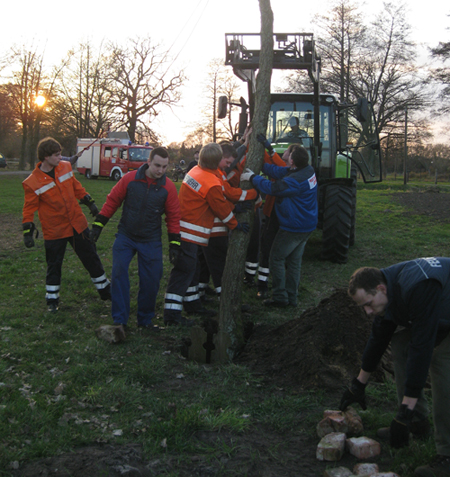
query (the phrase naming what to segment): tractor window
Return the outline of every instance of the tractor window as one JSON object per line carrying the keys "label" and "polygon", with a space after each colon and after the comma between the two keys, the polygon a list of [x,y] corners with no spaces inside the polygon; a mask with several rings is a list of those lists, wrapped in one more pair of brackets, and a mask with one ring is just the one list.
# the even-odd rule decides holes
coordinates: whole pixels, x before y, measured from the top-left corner
{"label": "tractor window", "polygon": [[[310,101],[306,102],[298,101],[279,101],[272,104],[269,118],[267,136],[271,141],[278,152],[282,152],[292,143],[297,143],[304,146],[312,157],[314,146],[314,118],[313,107]],[[322,155],[321,162],[322,166],[328,167],[330,162],[330,138],[331,116],[330,106],[320,106],[320,140],[322,143]]]}

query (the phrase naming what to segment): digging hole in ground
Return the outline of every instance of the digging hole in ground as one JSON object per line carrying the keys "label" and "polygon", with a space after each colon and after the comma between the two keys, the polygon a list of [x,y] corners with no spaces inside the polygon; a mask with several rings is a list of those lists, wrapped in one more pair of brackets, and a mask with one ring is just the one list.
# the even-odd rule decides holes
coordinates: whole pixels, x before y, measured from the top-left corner
{"label": "digging hole in ground", "polygon": [[[351,380],[359,372],[363,350],[371,332],[372,320],[366,316],[362,309],[355,305],[344,289],[338,289],[330,296],[321,301],[318,306],[308,309],[298,318],[289,321],[275,328],[265,325],[256,325],[252,322],[244,322],[246,345],[234,362],[247,366],[254,372],[266,379],[283,387],[288,386],[300,387],[305,389],[318,388],[332,390],[337,390]],[[209,318],[204,320],[201,327],[193,329],[190,338],[184,340],[184,355],[195,361],[206,363],[214,363],[218,361],[218,345],[220,333],[218,321]],[[390,353],[387,353],[378,371],[374,373],[373,379],[382,381],[385,370],[391,374]]]}

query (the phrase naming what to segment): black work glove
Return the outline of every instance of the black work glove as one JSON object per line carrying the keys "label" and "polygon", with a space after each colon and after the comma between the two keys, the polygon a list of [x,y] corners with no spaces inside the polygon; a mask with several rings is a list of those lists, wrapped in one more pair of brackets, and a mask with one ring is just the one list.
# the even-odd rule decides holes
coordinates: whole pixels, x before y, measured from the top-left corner
{"label": "black work glove", "polygon": [[363,410],[367,410],[365,391],[366,384],[361,383],[355,376],[350,386],[344,393],[341,399],[339,409],[344,412],[347,408],[347,407],[355,402],[359,404]]}
{"label": "black work glove", "polygon": [[99,212],[94,200],[88,193],[84,198],[80,200],[80,204],[84,204],[85,205],[89,208],[91,215],[95,217]]}
{"label": "black work glove", "polygon": [[252,201],[248,200],[246,201],[238,202],[235,204],[234,213],[240,213],[246,210],[250,210],[253,208],[253,204]]}
{"label": "black work glove", "polygon": [[36,229],[35,224],[32,222],[22,223],[23,233],[24,243],[27,248],[33,248],[35,244],[33,236],[35,229],[36,231],[36,237],[37,239],[39,234]]}
{"label": "black work glove", "polygon": [[175,265],[179,258],[181,253],[181,243],[180,234],[169,233],[169,260],[172,265]]}
{"label": "black work glove", "polygon": [[266,148],[268,152],[272,155],[274,151],[272,146],[270,142],[269,142],[264,134],[261,133],[257,135],[257,141],[261,143]]}
{"label": "black work glove", "polygon": [[110,219],[100,214],[97,214],[97,215],[90,231],[90,238],[91,242],[96,243],[104,227],[108,222],[109,220]]}
{"label": "black work glove", "polygon": [[408,409],[407,404],[402,404],[400,407],[396,416],[392,421],[390,427],[390,445],[394,448],[400,448],[409,445],[409,438],[411,422],[414,415],[414,410]]}
{"label": "black work glove", "polygon": [[250,228],[248,223],[244,222],[238,222],[236,229],[237,230],[241,231],[245,233],[249,233]]}

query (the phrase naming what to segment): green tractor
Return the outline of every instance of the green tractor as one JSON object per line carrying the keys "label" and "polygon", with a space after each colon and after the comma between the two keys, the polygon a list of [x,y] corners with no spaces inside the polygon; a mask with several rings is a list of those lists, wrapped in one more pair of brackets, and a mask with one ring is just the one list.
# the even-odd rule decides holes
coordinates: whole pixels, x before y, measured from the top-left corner
{"label": "green tractor", "polygon": [[[307,70],[314,86],[312,93],[271,93],[271,106],[266,134],[276,152],[281,155],[293,142],[302,145],[309,151],[310,161],[315,170],[319,187],[319,227],[322,231],[322,258],[338,263],[347,262],[349,248],[355,241],[356,203],[356,186],[358,174],[366,182],[381,182],[381,152],[372,105],[364,98],[359,98],[356,104],[341,104],[332,94],[319,94],[321,60],[316,51],[313,35],[308,33],[290,34],[274,34],[273,69]],[[243,132],[254,111],[255,73],[259,67],[260,49],[260,34],[226,34],[226,65],[232,66],[235,74],[248,84],[248,102],[241,97],[240,104],[239,134]],[[227,113],[227,97],[220,97],[218,117],[223,119]]]}

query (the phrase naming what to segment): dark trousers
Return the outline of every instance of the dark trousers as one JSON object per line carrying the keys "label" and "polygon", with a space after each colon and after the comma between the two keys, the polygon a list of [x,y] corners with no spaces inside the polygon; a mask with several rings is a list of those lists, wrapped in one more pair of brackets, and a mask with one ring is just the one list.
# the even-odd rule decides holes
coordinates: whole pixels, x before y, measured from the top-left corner
{"label": "dark trousers", "polygon": [[263,291],[268,289],[268,282],[270,269],[269,268],[269,261],[271,248],[279,228],[279,222],[275,211],[273,210],[270,216],[265,218],[261,231],[260,254],[258,273],[258,290]]}
{"label": "dark trousers", "polygon": [[220,236],[210,237],[210,239],[207,247],[202,247],[202,248],[206,263],[212,279],[216,293],[220,296],[221,290],[222,277],[225,265],[228,246],[228,235],[224,236]]}
{"label": "dark trousers", "polygon": [[74,235],[71,237],[53,240],[45,240],[45,249],[47,266],[46,287],[46,297],[47,303],[55,302],[59,303],[59,295],[61,280],[62,265],[67,245],[69,243],[90,275],[92,281],[100,294],[110,286],[109,281],[106,277],[104,269],[100,259],[97,253],[95,245],[89,240],[89,229],[84,230],[80,235],[74,229]]}
{"label": "dark trousers", "polygon": [[198,291],[200,269],[198,257],[200,246],[196,244],[182,240],[180,254],[171,272],[165,294],[164,315],[165,321],[173,319],[178,320],[181,316],[183,308],[188,312],[194,312],[202,307]]}
{"label": "dark trousers", "polygon": [[260,220],[259,209],[254,214],[254,221],[246,256],[245,267],[245,276],[248,281],[252,281],[256,275],[258,267],[259,253],[260,227]]}

